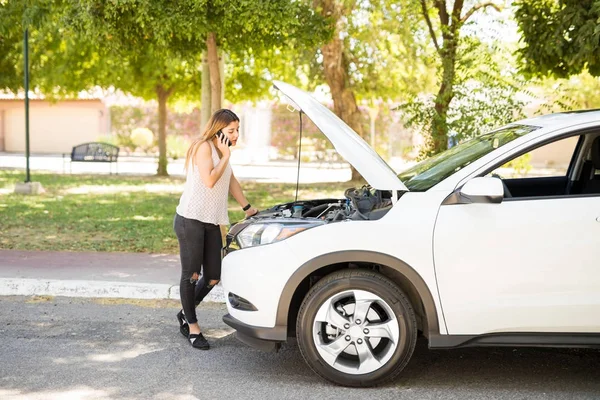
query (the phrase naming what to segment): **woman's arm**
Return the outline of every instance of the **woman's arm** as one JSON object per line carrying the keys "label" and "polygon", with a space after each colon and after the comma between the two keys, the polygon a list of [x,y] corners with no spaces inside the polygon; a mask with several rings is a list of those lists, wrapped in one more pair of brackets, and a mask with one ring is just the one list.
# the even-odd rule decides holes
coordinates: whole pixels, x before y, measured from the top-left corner
{"label": "woman's arm", "polygon": [[[230,182],[229,189],[230,193],[239,204],[243,208],[250,204],[249,203],[244,195],[240,184],[237,180],[233,174],[232,174]],[[251,207],[245,211],[246,217],[252,216],[259,211],[255,207]]]}
{"label": "woman's arm", "polygon": [[218,164],[214,167],[212,156],[212,150],[210,145],[207,141],[200,144],[200,145],[195,157],[195,165],[199,170],[201,181],[209,188],[213,188],[217,181],[220,179],[224,172],[230,157],[230,151],[223,152],[222,156]]}

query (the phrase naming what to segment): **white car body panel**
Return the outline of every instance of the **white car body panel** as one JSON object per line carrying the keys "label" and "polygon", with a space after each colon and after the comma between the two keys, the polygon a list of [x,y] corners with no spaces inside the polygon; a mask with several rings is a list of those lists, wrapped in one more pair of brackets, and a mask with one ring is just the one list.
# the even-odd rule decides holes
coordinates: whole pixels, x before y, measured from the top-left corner
{"label": "white car body panel", "polygon": [[282,291],[289,278],[303,264],[321,255],[348,250],[362,250],[386,254],[397,258],[412,267],[422,278],[430,290],[438,312],[440,329],[445,333],[433,265],[432,252],[432,234],[438,207],[446,196],[438,192],[408,193],[401,197],[396,204],[382,219],[375,221],[352,221],[333,223],[310,229],[278,243],[235,251],[224,258],[222,279],[225,289],[245,298],[257,307],[259,311],[249,312],[235,310],[228,303],[228,311],[234,317],[245,323],[263,327],[274,327],[277,308]]}
{"label": "white car body panel", "polygon": [[595,220],[600,217],[600,196],[581,197],[547,198],[505,201],[499,204],[471,204],[445,205],[441,207],[435,231],[434,250],[437,277],[449,334],[480,334],[502,332],[600,332],[600,224]]}
{"label": "white car body panel", "polygon": [[221,279],[223,283],[226,299],[230,291],[252,302],[258,310],[253,312],[236,310],[227,302],[228,312],[235,318],[249,325],[260,327],[274,327],[280,296],[288,279],[298,267],[302,265],[302,261],[295,257],[295,253],[290,248],[288,240],[264,246],[258,246],[232,252],[223,259]]}
{"label": "white car body panel", "polygon": [[539,126],[543,128],[555,129],[569,128],[574,130],[578,125],[596,122],[600,122],[600,112],[596,111],[587,111],[583,112],[571,112],[557,113],[534,117],[515,122],[515,124]]}

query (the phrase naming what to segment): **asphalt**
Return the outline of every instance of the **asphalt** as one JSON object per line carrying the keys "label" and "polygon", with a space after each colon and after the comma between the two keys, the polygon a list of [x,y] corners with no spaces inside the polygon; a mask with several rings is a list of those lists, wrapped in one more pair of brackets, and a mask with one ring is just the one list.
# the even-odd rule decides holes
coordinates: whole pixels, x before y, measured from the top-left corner
{"label": "asphalt", "polygon": [[[158,254],[88,252],[56,252],[0,250],[0,295],[5,296],[19,295],[24,296],[38,295],[76,297],[143,299],[179,299],[180,265],[178,255]],[[222,286],[218,285],[207,297],[205,301],[224,302]]]}
{"label": "asphalt", "polygon": [[74,399],[97,400],[134,400],[250,399],[265,400],[296,399],[345,400],[581,400],[600,399],[600,351],[591,349],[491,348],[486,347],[449,350],[428,350],[426,340],[420,338],[410,362],[395,381],[376,388],[345,388],[328,383],[313,373],[304,361],[295,340],[290,338],[277,353],[263,352],[249,347],[237,340],[222,320],[226,306],[213,303],[201,304],[197,311],[202,330],[212,346],[209,351],[196,350],[180,335],[175,317],[178,308],[175,301],[125,300],[42,297],[2,296],[0,302],[0,400],[61,400]]}

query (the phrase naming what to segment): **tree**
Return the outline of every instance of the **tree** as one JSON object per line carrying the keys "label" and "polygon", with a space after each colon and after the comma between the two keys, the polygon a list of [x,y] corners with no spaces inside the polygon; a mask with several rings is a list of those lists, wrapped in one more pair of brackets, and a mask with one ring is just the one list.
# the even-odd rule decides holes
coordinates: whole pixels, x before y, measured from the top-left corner
{"label": "tree", "polygon": [[20,55],[24,52],[22,47],[24,30],[23,25],[24,16],[22,7],[17,7],[17,2],[0,2],[0,34],[0,89],[16,91],[23,86],[23,75],[19,66],[24,65]]}
{"label": "tree", "polygon": [[184,51],[185,48],[193,48],[198,44],[191,35],[192,25],[180,22],[188,21],[187,14],[188,10],[169,1],[117,1],[107,2],[92,0],[64,0],[65,7],[63,20],[74,35],[84,38],[95,46],[102,64],[109,66],[110,73],[98,84],[103,87],[111,86],[145,99],[156,99],[158,103],[158,141],[159,155],[157,175],[167,175],[166,125],[167,121],[167,103],[175,97],[189,97],[198,92],[200,87],[199,54],[194,51]]}
{"label": "tree", "polygon": [[[306,1],[292,1],[280,0],[274,1],[238,0],[233,4],[228,0],[213,0],[208,2],[206,7],[208,36],[206,37],[208,62],[210,69],[212,106],[220,97],[217,86],[213,86],[213,80],[218,86],[218,49],[228,54],[233,62],[229,70],[234,73],[229,81],[231,90],[236,91],[234,97],[241,99],[250,99],[262,97],[267,89],[265,83],[273,78],[269,70],[246,68],[247,63],[257,65],[257,58],[274,56],[282,48],[294,49],[301,52],[320,43],[329,37],[331,30],[327,20],[314,13]],[[282,65],[277,61],[263,60],[272,66],[277,64]],[[215,109],[220,108],[220,101]],[[234,74],[240,71],[240,75]]]}
{"label": "tree", "polygon": [[[483,42],[474,36],[466,36],[461,41],[461,59],[456,68],[456,75],[453,90],[454,95],[446,115],[445,125],[447,130],[448,140],[451,144],[471,138],[518,119],[525,118],[524,109],[527,98],[538,97],[529,90],[530,82],[520,75],[514,66],[516,62],[513,46],[502,41]],[[398,107],[403,114],[405,124],[418,130],[427,138],[431,133],[433,122],[436,118],[436,93],[423,93]],[[421,149],[421,158],[435,154],[432,146]]]}
{"label": "tree", "polygon": [[47,98],[57,98],[75,96],[79,92],[90,88],[103,79],[110,70],[102,63],[98,62],[98,55],[93,44],[63,28],[61,9],[53,0],[30,0],[28,1],[12,1],[0,2],[0,55],[0,90],[7,90],[15,93],[23,88],[23,34],[26,28],[29,32],[29,42],[30,52],[29,56],[31,87],[42,92]]}
{"label": "tree", "polygon": [[[10,1],[0,5],[0,14],[2,21],[0,48],[6,51],[4,59],[10,61],[1,65],[0,87],[16,92],[22,87],[22,39],[18,40],[25,28],[30,30],[30,44],[31,50],[30,63],[32,86],[49,98],[61,98],[75,96],[78,92],[96,87],[114,87],[147,99],[156,98],[159,105],[159,154],[158,175],[166,175],[166,103],[178,85],[189,93],[194,90],[194,84],[200,81],[192,59],[184,60],[168,48],[165,40],[147,40],[149,35],[137,26],[127,25],[127,35],[118,36],[118,28],[111,31],[110,18],[106,18],[104,30],[98,29],[94,18],[99,18],[106,9],[97,4],[67,0],[40,0],[24,2]],[[131,16],[133,7],[131,3],[129,9],[123,11]],[[130,40],[125,46],[122,40],[123,36]]]}
{"label": "tree", "polygon": [[[306,44],[293,43],[235,56],[244,58],[246,62],[236,62],[237,67],[231,75],[233,91],[232,95],[238,97],[238,88],[251,87],[258,98],[267,93],[271,80],[275,78],[289,82],[308,90],[312,90],[321,85],[328,84],[334,103],[334,111],[358,132],[365,133],[365,126],[368,120],[361,108],[389,101],[405,101],[415,94],[433,88],[434,74],[423,53],[426,48],[423,37],[417,30],[418,12],[410,7],[400,7],[395,0],[318,0],[313,3],[316,12],[332,24],[335,29],[329,40],[318,46],[311,47]],[[352,170],[353,180],[359,175]]]}
{"label": "tree", "polygon": [[[31,63],[35,86],[60,98],[94,86],[118,88],[137,96],[158,101],[159,113],[159,156],[158,175],[166,174],[166,126],[167,102],[176,98],[198,99],[200,91],[200,55],[207,47],[211,66],[215,58],[215,44],[227,51],[241,53],[253,48],[260,52],[269,46],[285,46],[288,41],[299,40],[314,43],[326,35],[326,23],[303,2],[238,0],[234,2],[222,0],[183,0],[179,1],[119,0],[108,2],[97,0],[41,0],[24,2],[12,1],[0,3],[0,16],[11,16],[11,20],[4,19],[0,29],[0,49],[6,49],[6,55],[0,63],[1,72],[0,85],[15,91],[22,87],[22,72],[14,61],[21,58],[23,20],[34,14],[38,23],[32,35],[37,50]],[[212,101],[213,110],[220,107],[218,70],[210,76],[215,80],[212,96],[219,92],[218,100]],[[244,91],[243,96],[253,97],[252,93]]]}
{"label": "tree", "polygon": [[[320,49],[323,59],[322,65],[325,79],[330,89],[334,105],[334,112],[354,130],[359,136],[364,136],[361,120],[361,113],[358,107],[355,95],[350,82],[348,69],[350,64],[345,53],[345,48],[342,33],[345,29],[346,20],[344,17],[351,13],[352,9],[350,5],[338,0],[316,0],[315,4],[323,16],[330,17],[335,23],[335,29],[333,37],[329,42],[324,44]],[[352,180],[359,180],[360,174],[352,167]]]}
{"label": "tree", "polygon": [[[335,30],[332,39],[321,46],[316,57],[321,78],[329,86],[334,106],[334,112],[361,136],[365,137],[364,118],[359,107],[360,102],[371,102],[375,100],[406,99],[409,94],[426,87],[428,82],[426,70],[416,55],[418,37],[414,35],[413,24],[407,23],[411,14],[395,2],[383,0],[366,1],[350,0],[314,0],[315,9],[323,16],[332,20]],[[356,181],[361,175],[352,167],[352,179]],[[397,29],[399,24],[404,29]]]}
{"label": "tree", "polygon": [[[90,35],[95,40],[111,49],[130,65],[132,74],[116,81],[115,86],[143,97],[153,90],[159,102],[159,174],[166,174],[165,126],[166,122],[166,103],[173,94],[183,89],[186,93],[199,92],[195,87],[200,83],[199,70],[201,51],[206,50],[210,72],[211,92],[211,109],[214,113],[221,106],[221,82],[218,57],[218,49],[229,52],[243,51],[249,48],[260,49],[277,44],[281,45],[292,38],[302,36],[309,41],[319,39],[321,31],[313,29],[322,21],[313,15],[303,2],[238,0],[234,2],[222,0],[183,0],[178,2],[141,0],[136,1],[118,0],[107,2],[100,0],[86,0],[72,3],[70,19],[80,34]],[[84,5],[83,10],[76,8],[77,2]]]}
{"label": "tree", "polygon": [[[570,107],[581,109],[589,109],[600,108],[600,78],[591,76],[587,71],[578,75],[571,76],[566,82],[559,82],[559,92],[562,92],[567,99],[572,103]],[[559,103],[562,99],[556,95],[557,89],[554,84],[551,92],[547,94],[551,99],[551,103]]]}
{"label": "tree", "polygon": [[[457,74],[457,67],[465,53],[460,53],[461,35],[461,29],[477,11],[487,8],[493,8],[500,12],[500,5],[490,1],[483,1],[473,5],[465,11],[465,0],[455,0],[451,8],[446,4],[446,0],[420,0],[421,12],[426,24],[431,40],[439,58],[441,66],[441,80],[434,103],[430,136],[428,144],[427,154],[434,154],[446,149],[448,141],[448,113],[452,101],[456,94],[455,90]],[[438,17],[438,21],[431,19],[435,13]]]}
{"label": "tree", "polygon": [[520,0],[515,3],[516,9],[515,15],[525,45],[520,51],[524,71],[530,74],[541,76],[552,76],[563,78],[574,75],[586,70],[593,76],[600,76],[600,0]]}

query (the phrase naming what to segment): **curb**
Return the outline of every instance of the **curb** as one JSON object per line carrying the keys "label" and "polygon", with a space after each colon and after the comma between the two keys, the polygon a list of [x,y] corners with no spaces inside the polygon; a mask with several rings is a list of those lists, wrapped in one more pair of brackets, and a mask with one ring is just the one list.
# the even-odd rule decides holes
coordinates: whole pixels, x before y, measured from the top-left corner
{"label": "curb", "polygon": [[[0,296],[32,296],[36,295],[95,298],[116,298],[139,299],[180,299],[179,289],[178,285],[105,281],[64,280],[0,278]],[[219,283],[206,298],[205,301],[223,303],[225,302],[223,287]]]}

